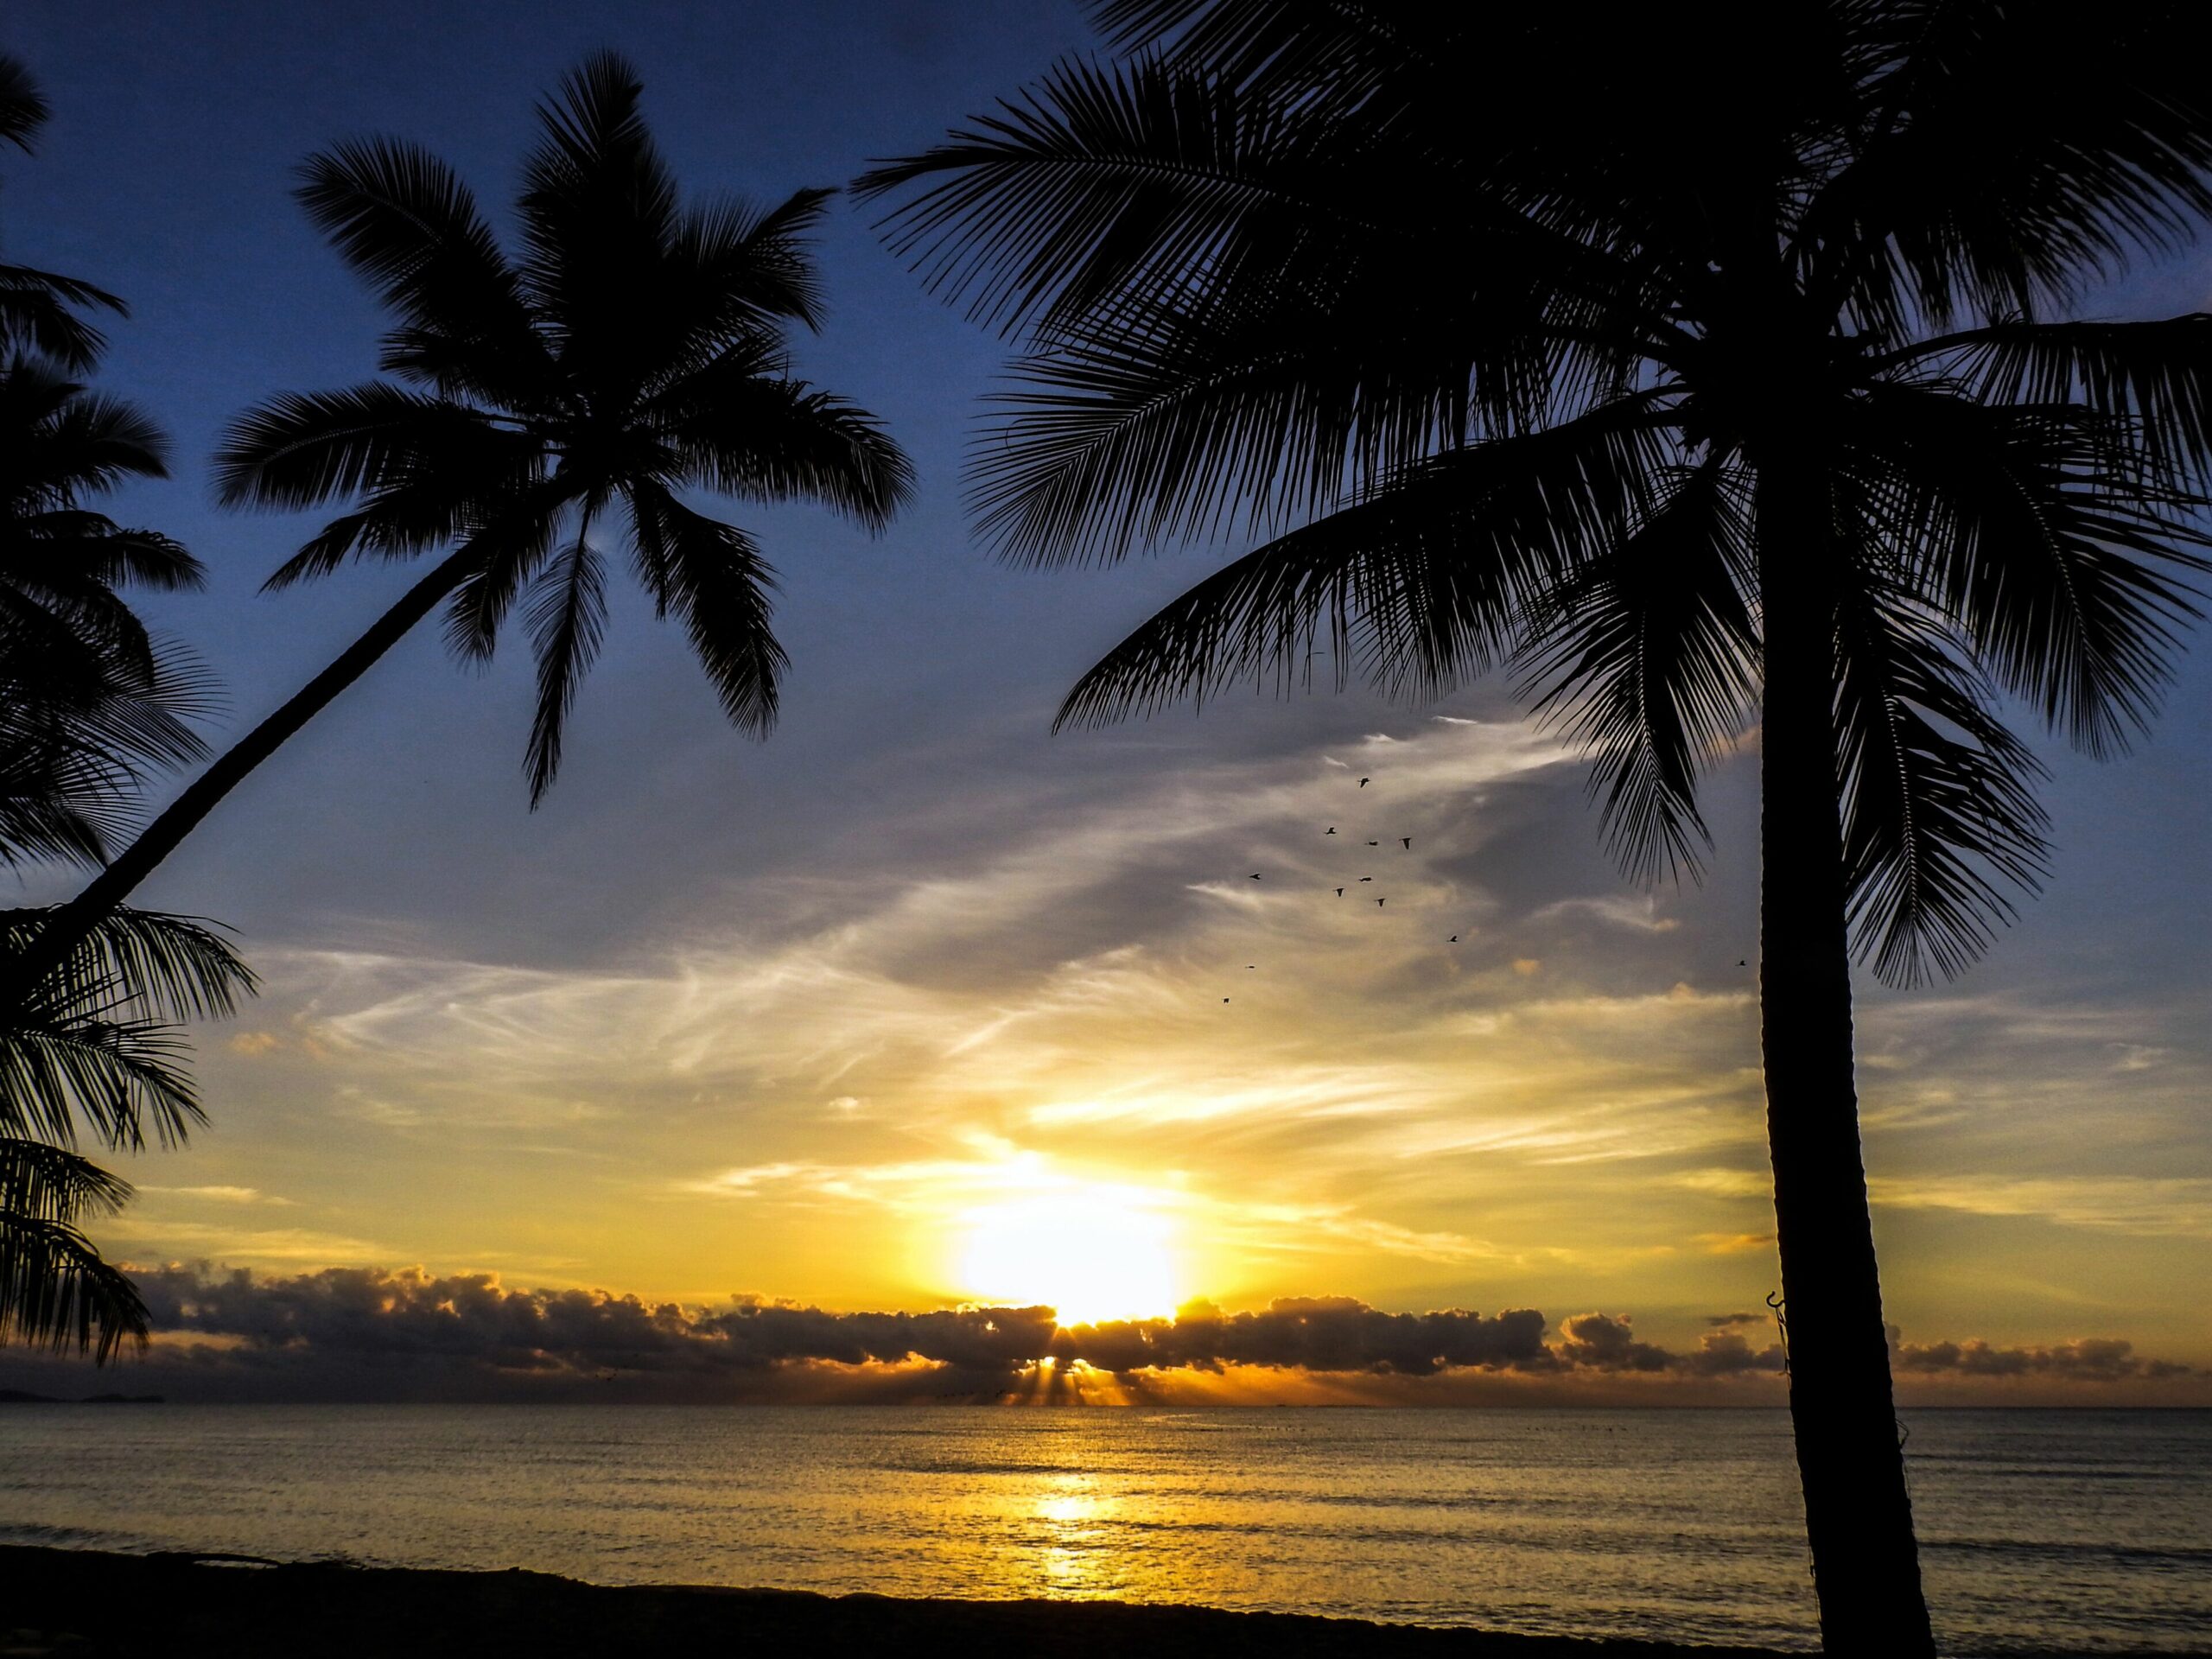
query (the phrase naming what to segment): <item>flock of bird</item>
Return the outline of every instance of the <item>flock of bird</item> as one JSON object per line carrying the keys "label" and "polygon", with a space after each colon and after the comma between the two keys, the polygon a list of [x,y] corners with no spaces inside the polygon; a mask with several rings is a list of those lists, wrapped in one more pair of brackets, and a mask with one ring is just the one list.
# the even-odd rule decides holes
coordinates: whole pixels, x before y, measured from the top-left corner
{"label": "flock of bird", "polygon": [[[1409,852],[1414,842],[1410,835],[1396,837],[1403,850]],[[1338,836],[1338,828],[1332,824],[1322,832],[1325,838]],[[1339,900],[1348,893],[1348,886],[1338,886],[1332,889]],[[1387,894],[1375,897],[1374,902],[1379,910],[1387,905]],[[1363,789],[1372,781],[1370,778],[1363,776],[1357,781],[1357,787]],[[1382,843],[1379,839],[1367,839],[1364,843],[1367,848],[1378,848]],[[1372,883],[1375,879],[1371,874],[1357,877],[1357,883]],[[1460,942],[1460,935],[1455,931],[1446,940],[1446,944],[1456,944]],[[1739,969],[1750,967],[1748,958],[1739,959],[1736,965]],[[1255,882],[1262,880],[1262,872],[1253,872],[1249,878]],[[1257,963],[1247,963],[1248,970],[1256,970]],[[1221,1000],[1224,1004],[1230,1002],[1231,997],[1224,995]]]}
{"label": "flock of bird", "polygon": [[[1396,837],[1404,851],[1410,852],[1414,837],[1403,836]],[[1331,825],[1323,831],[1324,837],[1337,837],[1339,832],[1336,826]],[[1349,886],[1337,886],[1333,890],[1337,898],[1343,899],[1349,890]],[[1379,910],[1387,906],[1387,894],[1375,897],[1373,901]],[[1374,882],[1375,877],[1370,874],[1357,876],[1356,884]],[[1372,781],[1371,778],[1363,776],[1357,780],[1357,787],[1363,789]],[[1367,839],[1364,843],[1367,848],[1380,848],[1381,839]],[[1263,872],[1253,872],[1249,878],[1255,882],[1262,880]],[[1449,937],[1447,943],[1457,944],[1460,936],[1455,932]],[[1257,963],[1247,963],[1248,970],[1256,970]],[[1225,1005],[1232,1000],[1229,995],[1221,999]]]}

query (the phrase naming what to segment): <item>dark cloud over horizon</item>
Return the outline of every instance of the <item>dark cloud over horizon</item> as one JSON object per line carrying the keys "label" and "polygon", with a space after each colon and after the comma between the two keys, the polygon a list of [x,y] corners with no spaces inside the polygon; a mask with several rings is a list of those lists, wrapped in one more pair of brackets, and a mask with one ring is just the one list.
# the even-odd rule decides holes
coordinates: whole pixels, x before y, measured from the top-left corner
{"label": "dark cloud over horizon", "polygon": [[[148,1360],[99,1376],[99,1387],[170,1391],[186,1398],[487,1401],[593,1397],[680,1400],[1059,1397],[1052,1381],[1087,1372],[1118,1383],[1071,1397],[1157,1397],[1181,1379],[1205,1396],[1207,1384],[1389,1384],[1392,1398],[1419,1399],[1418,1383],[1446,1376],[1576,1386],[1642,1378],[1725,1385],[1777,1374],[1782,1355],[1733,1329],[1710,1331],[1687,1353],[1637,1338],[1629,1316],[1594,1313],[1565,1317],[1555,1335],[1541,1311],[1388,1313],[1349,1297],[1280,1298],[1263,1309],[1229,1313],[1205,1300],[1185,1304],[1176,1317],[1061,1326],[1050,1307],[962,1306],[923,1313],[842,1313],[746,1296],[706,1309],[594,1290],[510,1288],[492,1274],[350,1268],[276,1277],[202,1265],[146,1269],[137,1274],[160,1337]],[[1896,1344],[1900,1376],[2106,1382],[2189,1376],[2190,1368],[2137,1356],[2125,1340],[2092,1338],[2043,1349],[1999,1349],[1981,1342]],[[92,1390],[91,1368],[24,1356],[6,1370],[9,1382],[52,1392]]]}

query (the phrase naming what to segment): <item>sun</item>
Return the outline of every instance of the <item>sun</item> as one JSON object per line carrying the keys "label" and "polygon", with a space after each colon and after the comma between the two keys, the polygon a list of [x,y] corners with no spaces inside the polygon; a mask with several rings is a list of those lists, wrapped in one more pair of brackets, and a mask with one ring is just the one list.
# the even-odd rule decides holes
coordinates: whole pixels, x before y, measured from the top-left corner
{"label": "sun", "polygon": [[1172,1312],[1179,1300],[1168,1218],[1135,1196],[1096,1189],[1085,1192],[1061,1191],[981,1209],[968,1217],[960,1274],[966,1294],[981,1300],[1054,1307],[1063,1324],[1094,1323],[1104,1319],[1163,1316]]}

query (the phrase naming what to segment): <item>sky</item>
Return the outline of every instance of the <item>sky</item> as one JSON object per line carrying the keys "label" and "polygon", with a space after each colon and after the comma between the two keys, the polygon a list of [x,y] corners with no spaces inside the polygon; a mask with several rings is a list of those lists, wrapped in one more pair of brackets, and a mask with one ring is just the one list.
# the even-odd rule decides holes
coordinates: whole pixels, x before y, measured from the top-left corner
{"label": "sky", "polygon": [[[913,508],[877,540],[818,511],[726,504],[782,573],[777,628],[794,662],[779,728],[764,745],[730,732],[679,637],[623,591],[551,797],[531,813],[520,772],[531,681],[520,640],[480,675],[411,639],[237,793],[139,896],[232,925],[264,985],[238,1019],[194,1032],[209,1123],[186,1148],[127,1160],[140,1199],[97,1237],[143,1269],[164,1329],[143,1374],[188,1394],[484,1395],[594,1382],[713,1397],[1034,1391],[1040,1343],[1100,1398],[1140,1350],[1185,1397],[1780,1400],[1766,1297],[1777,1285],[1757,1062],[1755,753],[1748,744],[1710,783],[1715,844],[1703,884],[1638,890],[1606,861],[1579,764],[1491,683],[1424,708],[1344,696],[1245,696],[1098,733],[1047,734],[1059,696],[1108,645],[1236,547],[1168,548],[1115,569],[1040,572],[998,565],[969,536],[959,488],[963,443],[1004,346],[925,293],[843,200],[818,245],[831,315],[797,370],[880,414],[920,470]],[[143,607],[220,674],[235,734],[322,665],[412,580],[379,565],[272,596],[257,588],[321,520],[218,512],[205,462],[226,420],[261,397],[367,378],[380,318],[287,195],[294,165],[334,139],[381,131],[428,144],[503,213],[540,95],[593,47],[616,46],[642,70],[651,121],[688,191],[772,200],[915,149],[1096,40],[1069,3],[151,5],[16,0],[0,28],[56,108],[35,158],[0,161],[0,242],[15,259],[88,277],[130,299],[99,383],[144,405],[175,436],[174,478],[121,496],[117,516],[178,536],[211,567],[207,590]],[[2208,839],[2212,670],[2201,649],[2137,755],[2099,765],[2044,744],[2057,853],[2048,892],[1963,979],[1906,995],[1859,980],[1859,1082],[1886,1300],[1906,1399],[2209,1400]],[[2204,304],[2212,270],[2191,255],[2101,294],[2097,315],[2164,316]],[[17,902],[63,897],[67,879],[30,872]],[[0,1356],[0,1382],[57,1372]]]}

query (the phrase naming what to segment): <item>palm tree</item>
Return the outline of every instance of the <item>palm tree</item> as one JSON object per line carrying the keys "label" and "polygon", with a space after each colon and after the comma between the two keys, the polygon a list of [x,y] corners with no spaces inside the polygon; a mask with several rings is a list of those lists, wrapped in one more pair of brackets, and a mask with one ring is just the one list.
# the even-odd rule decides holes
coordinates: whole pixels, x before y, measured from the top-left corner
{"label": "palm tree", "polygon": [[1018,102],[860,181],[864,194],[900,193],[886,232],[933,284],[1021,340],[1014,382],[972,466],[982,528],[1016,560],[1112,561],[1146,543],[1246,531],[1266,539],[1141,626],[1077,683],[1060,722],[1103,722],[1249,679],[1297,681],[1324,638],[1341,685],[1355,671],[1387,693],[1433,697],[1497,664],[1516,664],[1537,707],[1586,747],[1611,843],[1642,877],[1697,868],[1700,773],[1755,721],[1763,768],[1762,1033],[1796,1443],[1825,1641],[1831,1652],[1932,1653],[1893,1406],[1852,1075],[1852,955],[1894,984],[1960,971],[1983,950],[2043,864],[2037,760],[1999,716],[2013,696],[2093,754],[2118,753],[2152,713],[2207,541],[2212,316],[2132,324],[2063,321],[2091,282],[2194,236],[2212,203],[2212,111],[2184,8],[2119,0],[2094,22],[2054,0],[1826,0],[1797,7],[1540,8],[1511,18],[1381,0],[1102,0],[1093,10],[1133,62],[1063,64]]}
{"label": "palm tree", "polygon": [[161,434],[129,404],[92,392],[30,358],[0,363],[0,862],[51,856],[97,865],[105,860],[125,824],[132,795],[151,770],[188,764],[206,753],[188,720],[207,709],[209,685],[190,662],[152,637],[117,589],[125,583],[170,592],[200,586],[200,563],[166,536],[120,526],[86,504],[127,479],[166,477]]}
{"label": "palm tree", "polygon": [[[124,315],[126,308],[118,298],[79,280],[0,261],[0,359],[27,348],[71,371],[90,368],[105,342],[101,334],[76,315],[76,309],[90,306]],[[33,137],[48,119],[51,111],[26,65],[12,56],[0,54],[0,140],[29,154]]]}
{"label": "palm tree", "polygon": [[[88,283],[0,264],[0,868],[50,858],[96,865],[105,860],[149,772],[199,759],[205,750],[187,721],[206,706],[207,682],[149,633],[117,589],[126,582],[171,591],[200,585],[201,567],[168,537],[119,525],[86,504],[130,478],[165,478],[162,436],[138,411],[67,377],[92,364],[103,342],[72,308],[122,303]],[[229,1011],[252,978],[215,931],[191,919],[124,910],[106,917],[74,942],[0,1018],[0,1339],[90,1350],[100,1364],[148,1334],[146,1311],[129,1276],[103,1259],[81,1229],[87,1217],[122,1208],[132,1189],[74,1149],[80,1125],[111,1147],[139,1148],[149,1130],[170,1145],[202,1118],[172,1021]],[[0,56],[0,138],[26,149],[48,110],[23,65]],[[16,957],[43,929],[47,911],[0,911],[0,962]]]}
{"label": "palm tree", "polygon": [[823,307],[804,241],[830,193],[805,189],[764,213],[721,201],[686,208],[639,113],[640,83],[618,56],[591,57],[540,112],[541,137],[524,167],[518,258],[502,251],[466,187],[443,162],[413,145],[383,139],[342,144],[308,161],[298,194],[310,216],[396,315],[380,363],[395,379],[270,399],[233,423],[217,461],[222,499],[230,505],[291,509],[353,502],[269,579],[271,588],[331,572],[350,559],[405,560],[442,550],[435,566],[327,668],[203,773],[54,918],[0,989],[16,996],[116,906],[226,794],[418,623],[445,606],[447,639],[464,658],[485,660],[518,604],[537,657],[537,705],[525,761],[533,805],[556,778],[567,712],[601,640],[607,569],[600,537],[621,515],[631,567],[662,614],[677,618],[734,725],[764,736],[774,720],[785,656],[770,628],[772,570],[747,532],[687,505],[681,493],[698,488],[753,501],[814,499],[880,531],[912,491],[910,463],[869,415],[787,372],[786,325],[819,327]]}
{"label": "palm tree", "polygon": [[[121,1209],[131,1187],[74,1150],[81,1128],[111,1147],[140,1149],[150,1131],[163,1146],[181,1143],[189,1128],[203,1120],[174,1022],[228,1014],[253,977],[216,930],[192,918],[125,910],[106,916],[58,967],[38,981],[34,999],[0,1026],[0,1339],[90,1350],[105,1364],[128,1339],[143,1347],[148,1329],[146,1311],[129,1275],[104,1260],[80,1229],[88,1216]],[[42,931],[46,911],[0,912],[0,956],[17,955]]]}

